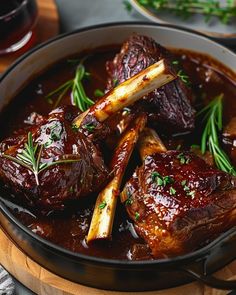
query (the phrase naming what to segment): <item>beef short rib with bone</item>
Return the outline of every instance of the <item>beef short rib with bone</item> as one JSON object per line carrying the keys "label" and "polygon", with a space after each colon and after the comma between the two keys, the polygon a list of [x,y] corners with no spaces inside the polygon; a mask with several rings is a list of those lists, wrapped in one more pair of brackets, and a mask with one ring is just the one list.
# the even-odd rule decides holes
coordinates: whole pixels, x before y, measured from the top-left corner
{"label": "beef short rib with bone", "polygon": [[14,136],[3,141],[0,146],[0,177],[11,189],[15,193],[26,203],[33,205],[48,211],[55,209],[63,209],[67,202],[87,195],[93,192],[99,191],[101,187],[105,185],[107,181],[109,171],[104,163],[103,157],[93,139],[93,136],[87,136],[87,131],[92,132],[95,138],[97,125],[102,124],[108,117],[127,106],[133,103],[157,87],[160,87],[176,78],[175,74],[171,70],[167,63],[162,60],[139,73],[135,76],[124,82],[108,93],[89,109],[85,112],[76,117],[76,110],[72,107],[59,108],[53,111],[38,124],[26,130],[18,136]]}

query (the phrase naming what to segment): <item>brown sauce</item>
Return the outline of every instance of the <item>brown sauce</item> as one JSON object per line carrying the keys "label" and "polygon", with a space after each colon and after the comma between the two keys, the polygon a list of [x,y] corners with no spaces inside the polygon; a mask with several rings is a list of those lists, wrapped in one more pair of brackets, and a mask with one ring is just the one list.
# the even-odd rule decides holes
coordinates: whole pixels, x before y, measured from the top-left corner
{"label": "brown sauce", "polygon": [[[87,199],[82,200],[76,204],[77,210],[69,208],[66,212],[58,214],[51,213],[47,216],[43,216],[15,204],[14,195],[7,203],[7,205],[22,223],[31,229],[35,233],[56,244],[75,252],[101,257],[117,259],[130,259],[151,258],[149,254],[142,245],[144,243],[136,234],[134,228],[123,207],[119,205],[117,210],[113,233],[113,239],[109,242],[105,242],[94,245],[88,247],[85,239],[89,226],[96,196],[91,196]],[[184,70],[189,76],[196,99],[194,104],[197,109],[220,93],[224,93],[224,124],[227,124],[232,117],[236,115],[236,77],[231,73],[226,74],[228,70],[221,65],[205,56],[196,53],[184,51],[173,51],[177,59],[181,59]],[[1,139],[11,135],[16,130],[26,125],[24,122],[30,114],[34,111],[42,115],[46,114],[52,109],[53,105],[49,103],[45,97],[49,92],[55,89],[74,75],[75,66],[65,60],[49,69],[39,77],[30,83],[2,113],[0,119],[1,126],[3,126],[1,134]],[[94,90],[98,88],[104,91],[106,83],[106,73],[105,64],[107,60],[111,60],[119,49],[108,51],[104,49],[89,56],[85,63],[86,70],[91,73],[91,78],[84,82],[86,93],[90,98],[95,99],[94,94]],[[170,148],[176,148],[179,143],[188,148],[192,144],[198,144],[200,140],[201,128],[201,122],[198,122],[194,133],[186,135],[180,135],[169,138],[165,138],[166,145]],[[131,158],[131,164],[128,173],[137,165],[136,155]],[[62,105],[71,103],[71,99],[68,94],[61,102]],[[135,251],[137,248],[141,249],[136,256]]]}

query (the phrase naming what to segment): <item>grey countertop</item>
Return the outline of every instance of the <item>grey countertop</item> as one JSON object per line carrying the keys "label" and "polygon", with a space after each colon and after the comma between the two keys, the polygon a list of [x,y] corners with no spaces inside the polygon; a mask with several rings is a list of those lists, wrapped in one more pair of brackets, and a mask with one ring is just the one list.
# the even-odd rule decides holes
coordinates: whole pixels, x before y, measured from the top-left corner
{"label": "grey countertop", "polygon": [[77,28],[103,23],[125,21],[146,21],[146,18],[134,11],[134,8],[131,13],[126,10],[122,0],[59,0],[55,0],[58,6],[60,17],[61,23],[61,32],[66,32]]}

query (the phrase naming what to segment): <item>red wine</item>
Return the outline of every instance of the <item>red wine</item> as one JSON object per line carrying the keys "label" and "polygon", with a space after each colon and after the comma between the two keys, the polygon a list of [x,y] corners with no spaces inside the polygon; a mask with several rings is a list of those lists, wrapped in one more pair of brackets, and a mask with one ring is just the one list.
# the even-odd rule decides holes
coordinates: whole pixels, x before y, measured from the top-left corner
{"label": "red wine", "polygon": [[0,54],[9,52],[14,51],[21,47],[21,43],[27,42],[27,38],[30,39],[30,33],[35,23],[37,16],[37,7],[36,0],[0,0]]}

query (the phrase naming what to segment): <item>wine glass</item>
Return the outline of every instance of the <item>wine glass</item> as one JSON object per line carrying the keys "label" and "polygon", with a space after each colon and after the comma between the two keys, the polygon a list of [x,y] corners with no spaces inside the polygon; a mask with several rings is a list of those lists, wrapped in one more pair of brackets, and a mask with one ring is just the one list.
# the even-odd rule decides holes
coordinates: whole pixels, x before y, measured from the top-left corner
{"label": "wine glass", "polygon": [[33,38],[33,29],[36,23],[38,15],[38,12],[36,0],[0,0],[0,55],[7,54],[14,52],[22,48],[32,42]]}

